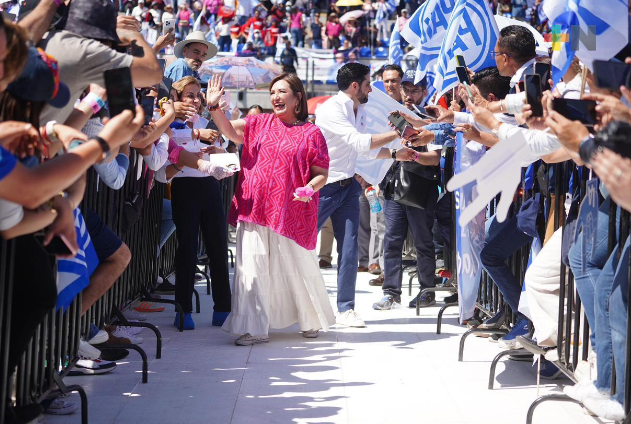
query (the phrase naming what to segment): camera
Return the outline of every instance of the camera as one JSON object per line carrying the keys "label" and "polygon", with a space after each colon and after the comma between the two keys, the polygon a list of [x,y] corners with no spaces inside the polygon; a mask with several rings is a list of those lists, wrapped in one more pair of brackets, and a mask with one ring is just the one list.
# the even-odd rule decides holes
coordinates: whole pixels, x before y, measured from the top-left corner
{"label": "camera", "polygon": [[606,127],[597,133],[595,137],[584,140],[581,144],[579,152],[582,160],[586,163],[590,163],[590,159],[596,152],[606,148],[626,158],[631,158],[631,126],[625,122],[617,121],[613,121]]}

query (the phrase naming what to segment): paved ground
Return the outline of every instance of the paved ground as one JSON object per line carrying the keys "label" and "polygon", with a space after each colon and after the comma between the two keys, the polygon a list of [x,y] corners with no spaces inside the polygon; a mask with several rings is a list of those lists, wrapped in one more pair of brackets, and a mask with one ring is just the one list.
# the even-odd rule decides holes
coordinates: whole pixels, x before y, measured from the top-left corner
{"label": "paved ground", "polygon": [[[457,324],[455,308],[448,313],[441,336],[435,333],[436,314],[440,305],[422,311],[420,318],[415,316],[414,310],[374,311],[370,306],[381,297],[381,291],[368,285],[369,274],[360,274],[357,286],[357,309],[369,326],[364,329],[335,328],[316,339],[303,339],[296,328],[272,331],[269,344],[238,348],[232,344],[234,337],[211,325],[211,300],[201,285],[202,314],[193,316],[198,328],[193,332],[176,333],[173,323],[174,311],[169,308],[163,313],[149,315],[149,320],[161,329],[164,344],[162,360],[151,359],[149,384],[141,384],[139,356],[134,352],[109,375],[67,378],[68,382],[80,384],[88,391],[90,423],[234,423],[485,423],[525,423],[527,408],[537,396],[535,368],[529,363],[505,361],[498,366],[495,391],[487,389],[490,362],[498,352],[498,346],[484,339],[471,337],[467,340],[464,362],[457,362],[458,337],[466,330]],[[571,403],[548,402],[537,408],[534,423],[595,423],[599,421],[584,415],[580,407]],[[155,341],[152,333],[145,329],[143,346],[151,358],[155,358]],[[46,417],[46,423],[80,423],[80,415],[76,413],[66,417]],[[335,297],[335,270],[325,271],[325,280],[333,302]],[[541,386],[540,393],[558,393],[565,379]],[[410,300],[406,292],[404,298],[405,305]]]}

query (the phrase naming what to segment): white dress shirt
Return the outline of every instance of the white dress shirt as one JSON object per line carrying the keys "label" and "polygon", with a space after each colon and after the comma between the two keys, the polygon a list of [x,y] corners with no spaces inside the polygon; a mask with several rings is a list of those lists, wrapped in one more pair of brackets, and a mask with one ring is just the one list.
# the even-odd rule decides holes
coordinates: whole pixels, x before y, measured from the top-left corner
{"label": "white dress shirt", "polygon": [[317,109],[315,123],[321,130],[327,143],[328,151],[330,160],[327,184],[353,177],[356,171],[356,162],[358,154],[369,159],[375,159],[379,153],[380,149],[371,149],[372,135],[365,133],[367,120],[363,105],[359,105],[356,115],[354,111],[352,99],[346,94],[341,91],[336,95],[330,98]]}
{"label": "white dress shirt", "polygon": [[529,61],[523,64],[517,71],[513,77],[511,77],[510,83],[510,87],[512,88],[516,86],[522,79],[523,75],[527,68],[531,66],[536,62],[536,61],[535,57]]}
{"label": "white dress shirt", "polygon": [[156,171],[160,169],[166,162],[168,158],[169,137],[167,133],[163,133],[157,143],[153,145],[151,151],[149,155],[143,155],[143,158],[150,170]]}

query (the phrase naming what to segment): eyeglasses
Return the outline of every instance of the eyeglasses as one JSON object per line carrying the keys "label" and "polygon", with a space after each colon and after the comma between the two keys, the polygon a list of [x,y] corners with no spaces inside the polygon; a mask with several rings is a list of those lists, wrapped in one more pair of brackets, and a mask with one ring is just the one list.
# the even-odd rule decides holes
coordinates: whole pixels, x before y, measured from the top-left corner
{"label": "eyeglasses", "polygon": [[495,59],[500,55],[504,55],[508,57],[513,57],[509,54],[504,52],[495,51],[490,52],[490,54],[493,59]]}

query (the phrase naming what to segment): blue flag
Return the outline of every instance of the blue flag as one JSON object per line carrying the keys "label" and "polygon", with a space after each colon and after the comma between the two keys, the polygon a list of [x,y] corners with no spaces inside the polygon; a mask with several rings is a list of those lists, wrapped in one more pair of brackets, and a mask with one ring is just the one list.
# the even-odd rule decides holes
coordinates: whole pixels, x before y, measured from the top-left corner
{"label": "blue flag", "polygon": [[399,30],[397,25],[395,24],[394,28],[391,34],[389,46],[389,63],[392,64],[401,65],[401,61],[403,57],[403,52],[401,48],[401,38]]}
{"label": "blue flag", "polygon": [[495,49],[499,32],[493,15],[486,0],[458,0],[451,14],[448,28],[444,37],[437,62],[436,78],[434,84],[439,98],[444,93],[457,85],[459,81],[457,77],[455,55],[463,55],[468,67],[474,71],[497,65],[491,54]]}
{"label": "blue flag", "polygon": [[[461,321],[471,318],[474,312],[482,270],[480,258],[480,253],[484,245],[485,233],[485,210],[480,212],[468,223],[463,228],[458,221],[462,211],[477,198],[476,182],[465,185],[454,192],[456,215],[456,239],[458,296]],[[465,141],[462,133],[457,133],[454,172],[456,174],[463,172],[477,162],[486,152],[485,147],[478,143],[470,141]]]}
{"label": "blue flag", "polygon": [[555,84],[562,79],[569,68],[575,55],[593,72],[593,60],[608,60],[614,57],[628,43],[628,0],[610,0],[605,3],[600,0],[546,0],[543,4],[544,13],[549,19],[549,25],[552,30],[552,78]]}
{"label": "blue flag", "polygon": [[409,19],[401,32],[401,36],[412,46],[419,49],[420,53],[416,76],[416,83],[424,78],[428,72],[434,72],[441,47],[449,22],[454,5],[454,0],[426,0]]}
{"label": "blue flag", "polygon": [[82,215],[78,208],[74,210],[77,239],[79,250],[76,256],[71,259],[59,259],[57,262],[57,287],[58,295],[56,308],[65,310],[73,301],[77,295],[89,285],[89,278],[99,263],[99,261],[93,246]]}

